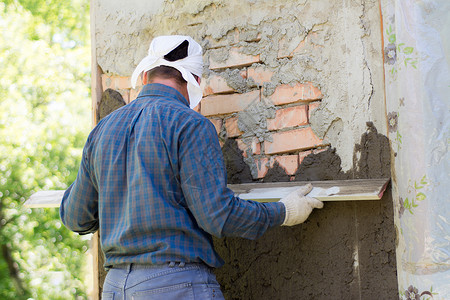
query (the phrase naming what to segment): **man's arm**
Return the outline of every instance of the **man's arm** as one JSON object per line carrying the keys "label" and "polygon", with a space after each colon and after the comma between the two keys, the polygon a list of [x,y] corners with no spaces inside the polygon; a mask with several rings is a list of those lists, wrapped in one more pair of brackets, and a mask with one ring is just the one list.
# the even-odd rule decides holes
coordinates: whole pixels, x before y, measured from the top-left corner
{"label": "man's arm", "polygon": [[75,232],[82,234],[94,233],[98,228],[98,194],[97,189],[92,180],[91,177],[86,157],[86,147],[85,147],[78,174],[76,180],[65,192],[60,207],[60,214],[62,221],[67,228]]}
{"label": "man's arm", "polygon": [[179,158],[180,162],[180,176],[182,188],[188,206],[200,227],[209,233],[217,237],[228,236],[238,236],[251,239],[258,238],[271,227],[281,225],[285,218],[285,206],[281,202],[269,203],[261,203],[253,201],[246,201],[234,196],[233,192],[227,188],[227,177],[222,154],[214,126],[206,119],[198,119],[189,123],[180,138]]}

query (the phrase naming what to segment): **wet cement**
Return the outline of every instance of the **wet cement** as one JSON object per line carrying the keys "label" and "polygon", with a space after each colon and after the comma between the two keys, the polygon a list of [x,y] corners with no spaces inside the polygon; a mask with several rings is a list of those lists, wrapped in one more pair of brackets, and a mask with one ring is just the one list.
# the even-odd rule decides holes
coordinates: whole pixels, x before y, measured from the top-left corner
{"label": "wet cement", "polygon": [[103,93],[97,109],[97,120],[100,120],[115,110],[125,105],[126,105],[126,103],[120,93],[112,89],[106,89]]}
{"label": "wet cement", "polygon": [[245,183],[252,182],[252,177],[251,173],[250,168],[244,161],[243,152],[238,148],[237,143],[234,139],[227,139],[222,149],[224,159],[227,170],[227,183],[230,184]]}
{"label": "wet cement", "polygon": [[[380,201],[365,201],[327,202],[323,209],[314,211],[305,223],[290,227],[280,227],[271,229],[260,239],[253,241],[237,238],[213,239],[216,249],[226,262],[225,266],[215,271],[226,299],[393,299],[398,299],[397,286],[392,195],[389,187]],[[389,177],[390,165],[388,139],[379,133],[372,123],[367,123],[367,129],[354,149],[354,169],[342,173],[339,155],[332,149],[305,157],[295,175],[295,180],[316,180]],[[281,168],[275,164],[269,172],[266,181],[283,181],[288,177]]]}

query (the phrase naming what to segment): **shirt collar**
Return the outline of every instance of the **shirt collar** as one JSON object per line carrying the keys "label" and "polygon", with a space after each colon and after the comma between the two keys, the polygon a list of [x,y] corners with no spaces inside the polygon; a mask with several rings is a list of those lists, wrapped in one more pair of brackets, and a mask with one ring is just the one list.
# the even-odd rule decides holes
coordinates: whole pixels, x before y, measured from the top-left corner
{"label": "shirt collar", "polygon": [[144,86],[139,94],[138,98],[145,97],[155,96],[160,97],[169,97],[176,100],[189,107],[189,103],[187,99],[178,91],[176,89],[169,86],[157,83],[152,83]]}

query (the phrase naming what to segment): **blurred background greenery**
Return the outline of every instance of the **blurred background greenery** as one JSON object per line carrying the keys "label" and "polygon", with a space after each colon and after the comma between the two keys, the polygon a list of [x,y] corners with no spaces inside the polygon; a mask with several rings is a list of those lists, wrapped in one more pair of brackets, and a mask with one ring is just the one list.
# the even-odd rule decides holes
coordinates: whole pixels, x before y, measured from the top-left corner
{"label": "blurred background greenery", "polygon": [[90,69],[89,0],[6,0],[0,2],[0,221],[0,299],[87,299],[87,289],[86,285],[88,240],[70,232],[61,223],[58,209],[28,209],[23,207],[23,203],[33,193],[40,190],[65,189],[76,177],[82,148],[90,129]]}

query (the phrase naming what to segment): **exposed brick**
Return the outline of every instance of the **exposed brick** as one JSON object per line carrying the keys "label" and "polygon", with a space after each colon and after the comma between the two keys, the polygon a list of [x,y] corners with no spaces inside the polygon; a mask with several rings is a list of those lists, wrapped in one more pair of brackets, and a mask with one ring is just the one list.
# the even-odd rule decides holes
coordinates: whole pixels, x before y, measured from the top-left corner
{"label": "exposed brick", "polygon": [[120,89],[118,90],[126,89],[130,89],[131,87],[131,82],[129,77],[115,76],[114,79],[114,83],[115,89]]}
{"label": "exposed brick", "polygon": [[307,112],[307,106],[302,104],[301,106],[297,106],[280,109],[276,111],[276,115],[274,119],[267,119],[268,130],[277,130],[283,128],[305,125],[308,123]]}
{"label": "exposed brick", "polygon": [[204,78],[201,82],[201,87],[203,91],[203,96],[207,96],[212,94],[227,93],[234,92],[234,89],[229,86],[226,81],[222,76],[217,75],[213,75],[205,79]]}
{"label": "exposed brick", "polygon": [[308,113],[308,123],[311,118],[311,115],[312,111],[313,111],[318,108],[321,102],[314,102],[309,104]]}
{"label": "exposed brick", "polygon": [[252,142],[252,153],[258,155],[261,153],[261,144],[257,138],[254,138]]}
{"label": "exposed brick", "polygon": [[312,83],[308,82],[306,83],[298,83],[292,86],[288,84],[281,85],[276,88],[274,92],[269,98],[273,104],[278,105],[292,103],[300,101],[307,102],[320,99],[322,98],[322,94],[320,90],[312,85]]}
{"label": "exposed brick", "polygon": [[258,159],[255,159],[255,163],[257,168],[257,178],[259,179],[264,177],[267,173],[269,168],[268,164],[269,160],[268,158],[262,158]]}
{"label": "exposed brick", "polygon": [[[141,73],[138,77],[136,83],[136,88],[144,86],[143,85],[143,79],[144,73]],[[129,81],[130,83],[131,86],[131,77],[129,77],[130,79]]]}
{"label": "exposed brick", "polygon": [[232,117],[225,120],[225,127],[227,132],[227,136],[230,137],[236,137],[241,135],[242,133],[243,132],[239,130],[238,125],[238,117]]}
{"label": "exposed brick", "polygon": [[261,146],[261,145],[258,139],[256,138],[253,139],[250,145],[245,144],[240,138],[236,139],[237,145],[240,150],[243,151],[243,156],[245,157],[249,156],[247,154],[247,150],[250,148],[251,153],[254,154],[260,154]]}
{"label": "exposed brick", "polygon": [[247,69],[244,69],[239,72],[239,73],[242,78],[247,79],[248,75],[247,73]]}
{"label": "exposed brick", "polygon": [[222,124],[223,123],[222,119],[217,119],[213,118],[215,119],[209,119],[213,124],[216,130],[217,134],[219,134],[221,130]]}
{"label": "exposed brick", "polygon": [[112,80],[111,77],[105,74],[102,74],[101,76],[102,86],[102,90],[104,91],[109,88],[113,88],[112,84]]}
{"label": "exposed brick", "polygon": [[303,162],[304,158],[308,156],[308,155],[312,153],[312,150],[307,150],[309,151],[305,151],[301,152],[298,154],[299,158],[299,165]]}
{"label": "exposed brick", "polygon": [[317,154],[321,152],[327,151],[328,150],[327,146],[326,148],[318,149],[314,149],[306,151],[300,152],[298,155],[299,161],[299,165],[303,162],[304,158],[311,154]]}
{"label": "exposed brick", "polygon": [[265,145],[265,153],[268,154],[283,153],[293,151],[310,149],[319,146],[323,145],[323,141],[316,136],[310,127],[307,127],[283,132],[279,132],[272,134],[273,141],[271,142],[266,141],[264,147]]}
{"label": "exposed brick", "polygon": [[275,157],[274,161],[279,163],[278,164],[286,171],[286,174],[290,175],[294,175],[296,171],[297,171],[299,158],[298,155],[286,155],[284,156],[279,156]]}
{"label": "exposed brick", "polygon": [[254,91],[242,94],[217,95],[213,95],[203,98],[201,108],[201,113],[205,116],[209,116],[223,114],[227,114],[244,110],[246,108],[251,104],[260,101],[260,90]]}
{"label": "exposed brick", "polygon": [[210,69],[214,70],[215,69],[221,69],[226,68],[239,67],[248,66],[254,63],[260,62],[260,55],[252,55],[241,53],[241,47],[232,47],[228,54],[228,58],[224,61],[218,61],[214,60],[214,56],[220,53],[215,54],[214,52],[219,52],[213,48],[209,61]]}
{"label": "exposed brick", "polygon": [[197,106],[193,108],[193,110],[199,113],[201,113],[201,101]]}
{"label": "exposed brick", "polygon": [[270,82],[273,75],[273,72],[261,66],[257,66],[259,67],[252,67],[248,68],[247,73],[248,80],[249,79],[253,79],[256,85],[261,86],[262,86],[264,82]]}

